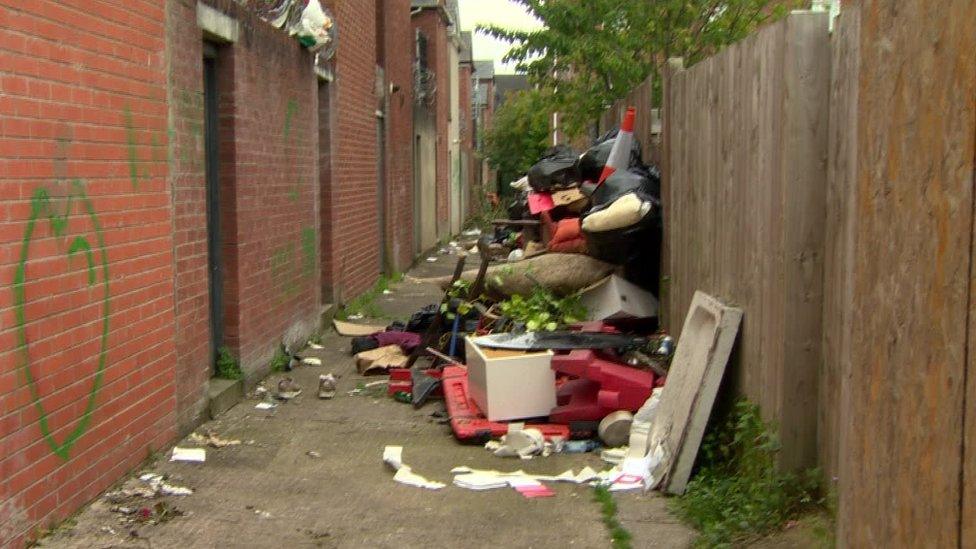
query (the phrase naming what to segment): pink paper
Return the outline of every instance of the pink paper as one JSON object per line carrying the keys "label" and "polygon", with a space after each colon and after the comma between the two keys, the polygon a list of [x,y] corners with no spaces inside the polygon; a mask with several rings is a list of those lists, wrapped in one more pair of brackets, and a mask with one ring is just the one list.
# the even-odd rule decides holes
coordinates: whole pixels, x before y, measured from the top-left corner
{"label": "pink paper", "polygon": [[534,215],[543,212],[551,210],[555,207],[552,197],[550,193],[544,193],[530,192],[528,195],[528,202],[530,213]]}

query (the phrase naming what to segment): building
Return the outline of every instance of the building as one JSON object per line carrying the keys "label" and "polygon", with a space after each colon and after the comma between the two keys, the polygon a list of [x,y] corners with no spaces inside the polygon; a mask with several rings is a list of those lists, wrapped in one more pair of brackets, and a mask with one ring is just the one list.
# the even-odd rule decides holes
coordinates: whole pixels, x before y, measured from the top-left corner
{"label": "building", "polygon": [[[414,56],[420,46],[409,0],[324,1],[340,31],[336,51],[314,54],[267,20],[274,8],[238,0],[103,0],[96,16],[72,3],[8,3],[0,8],[0,44],[5,62],[0,68],[0,202],[0,269],[8,299],[0,300],[0,363],[13,366],[0,370],[0,541],[19,546],[34,530],[64,519],[158,449],[208,418],[213,393],[237,390],[263,376],[282,344],[304,344],[332,303],[345,302],[370,287],[381,273],[407,268],[422,247],[415,233],[417,154],[414,126],[417,105],[437,106],[438,150],[437,236],[454,229],[448,215],[448,123],[462,116],[448,97],[433,99],[429,92],[449,93],[448,10],[441,8],[429,65]],[[212,380],[218,355],[237,364],[245,381]],[[438,85],[417,78],[437,65]]]}
{"label": "building", "polygon": [[[474,82],[472,93],[475,125],[474,131],[476,151],[482,151],[481,139],[484,133],[490,125],[495,109],[494,62],[490,60],[473,60]],[[479,158],[475,185],[480,196],[486,193],[497,193],[498,189],[494,172],[483,158]]]}

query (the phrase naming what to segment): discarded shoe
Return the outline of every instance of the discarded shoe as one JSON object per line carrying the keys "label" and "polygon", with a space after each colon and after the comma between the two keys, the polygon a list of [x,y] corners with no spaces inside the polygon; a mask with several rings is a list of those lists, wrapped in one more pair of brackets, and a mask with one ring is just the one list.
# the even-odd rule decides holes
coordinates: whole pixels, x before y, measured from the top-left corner
{"label": "discarded shoe", "polygon": [[277,397],[282,400],[289,400],[298,396],[302,391],[302,387],[298,384],[290,377],[283,377],[278,384],[278,392]]}
{"label": "discarded shoe", "polygon": [[320,375],[319,380],[319,391],[318,396],[322,399],[330,399],[334,398],[336,391],[337,381],[334,375],[330,373],[326,375]]}

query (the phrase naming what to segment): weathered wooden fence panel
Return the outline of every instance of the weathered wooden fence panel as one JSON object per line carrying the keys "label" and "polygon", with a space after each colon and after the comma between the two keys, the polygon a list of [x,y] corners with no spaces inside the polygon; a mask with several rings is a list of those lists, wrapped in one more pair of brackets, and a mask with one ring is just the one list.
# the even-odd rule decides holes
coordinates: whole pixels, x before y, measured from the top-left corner
{"label": "weathered wooden fence panel", "polygon": [[856,105],[850,112],[854,115],[853,175],[849,215],[853,215],[850,284],[849,372],[841,372],[843,415],[840,422],[838,545],[857,547],[973,547],[973,531],[972,488],[974,454],[964,446],[965,414],[972,418],[974,401],[965,399],[967,365],[973,358],[972,340],[968,340],[972,254],[974,128],[976,124],[976,13],[970,0],[866,0],[860,3],[860,35],[857,40]]}
{"label": "weathered wooden fence panel", "polygon": [[818,428],[819,464],[832,487],[836,485],[841,421],[850,417],[849,398],[842,398],[843,382],[850,374],[850,351],[852,288],[854,205],[857,103],[857,79],[859,56],[859,9],[846,9],[835,22],[831,44],[831,88],[830,93],[828,171],[826,201],[824,280],[823,366],[821,371]]}
{"label": "weathered wooden fence panel", "polygon": [[686,70],[672,74],[666,108],[669,153],[666,205],[669,287],[666,306],[672,331],[678,329],[695,290],[702,289],[744,309],[745,315],[734,369],[737,388],[756,402],[778,426],[783,444],[782,464],[788,468],[815,466],[817,459],[817,422],[818,378],[821,362],[823,232],[827,146],[827,108],[830,74],[828,22],[825,13],[797,12]]}

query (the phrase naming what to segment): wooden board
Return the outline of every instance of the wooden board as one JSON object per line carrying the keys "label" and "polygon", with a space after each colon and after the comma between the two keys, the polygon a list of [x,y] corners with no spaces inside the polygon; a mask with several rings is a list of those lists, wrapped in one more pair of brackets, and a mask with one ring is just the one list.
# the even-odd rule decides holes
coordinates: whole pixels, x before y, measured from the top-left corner
{"label": "wooden board", "polygon": [[714,298],[702,292],[696,292],[686,318],[682,332],[650,431],[650,448],[663,447],[665,459],[654,478],[663,478],[662,488],[673,495],[683,493],[688,482],[712,408],[720,384],[739,329],[742,313],[740,309],[725,306]]}

